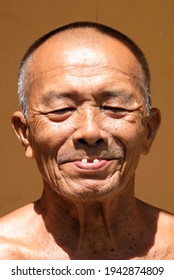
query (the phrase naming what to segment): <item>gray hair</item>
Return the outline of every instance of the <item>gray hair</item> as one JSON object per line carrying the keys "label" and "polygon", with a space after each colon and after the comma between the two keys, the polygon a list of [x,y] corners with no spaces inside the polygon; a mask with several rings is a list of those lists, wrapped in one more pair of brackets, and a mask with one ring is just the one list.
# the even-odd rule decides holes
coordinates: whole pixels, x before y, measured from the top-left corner
{"label": "gray hair", "polygon": [[28,114],[28,105],[26,93],[29,87],[31,76],[30,78],[29,67],[33,53],[46,41],[53,36],[57,34],[68,30],[72,30],[80,28],[91,28],[101,33],[116,39],[120,41],[129,48],[132,53],[134,54],[138,61],[140,66],[142,75],[140,75],[140,86],[142,87],[144,94],[146,110],[147,110],[147,115],[150,115],[151,105],[150,80],[150,72],[149,68],[148,63],[144,54],[140,48],[128,37],[122,33],[114,29],[104,25],[98,23],[90,22],[76,22],[61,27],[54,30],[46,34],[33,43],[29,48],[25,54],[21,62],[19,71],[18,80],[18,93],[20,106],[25,117],[27,118]]}

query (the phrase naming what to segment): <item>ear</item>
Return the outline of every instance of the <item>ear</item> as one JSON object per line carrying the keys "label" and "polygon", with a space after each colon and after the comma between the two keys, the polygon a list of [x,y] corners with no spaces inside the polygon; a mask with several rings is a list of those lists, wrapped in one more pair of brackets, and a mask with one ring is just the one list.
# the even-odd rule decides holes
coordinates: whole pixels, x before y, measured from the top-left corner
{"label": "ear", "polygon": [[159,110],[155,108],[152,108],[150,114],[147,119],[147,135],[145,140],[143,144],[142,154],[147,155],[149,151],[154,139],[160,125],[161,121],[161,115]]}
{"label": "ear", "polygon": [[34,154],[33,149],[30,142],[31,142],[29,139],[29,130],[26,119],[23,114],[22,112],[18,111],[14,113],[11,118],[12,123],[12,127],[14,131],[22,145],[25,149],[25,154],[27,158],[34,158]]}

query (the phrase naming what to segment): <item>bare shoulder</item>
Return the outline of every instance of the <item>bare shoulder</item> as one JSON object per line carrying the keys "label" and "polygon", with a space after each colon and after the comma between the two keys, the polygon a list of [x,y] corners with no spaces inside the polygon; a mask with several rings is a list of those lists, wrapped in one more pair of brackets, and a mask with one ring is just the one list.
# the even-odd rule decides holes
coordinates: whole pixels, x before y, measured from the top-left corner
{"label": "bare shoulder", "polygon": [[24,259],[21,248],[24,248],[26,244],[31,242],[35,225],[37,222],[37,215],[34,210],[34,204],[30,204],[28,205],[18,209],[7,215],[1,218],[0,219],[0,258],[1,260],[10,259]]}
{"label": "bare shoulder", "polygon": [[19,251],[16,243],[15,241],[14,243],[14,241],[4,237],[0,237],[0,260],[18,260],[23,259],[20,250]]}
{"label": "bare shoulder", "polygon": [[28,228],[24,226],[28,225],[31,220],[33,224],[33,218],[38,215],[35,212],[33,203],[31,203],[14,211],[9,214],[5,215],[4,217],[0,218],[0,236],[2,236],[9,237],[9,238],[23,234],[27,229]]}
{"label": "bare shoulder", "polygon": [[172,241],[173,239],[173,247],[174,245],[174,215],[171,213],[165,212],[167,211],[160,210],[159,213],[158,226],[158,230],[162,233],[160,234],[164,234],[171,238]]}
{"label": "bare shoulder", "polygon": [[160,232],[164,234],[164,233],[171,236],[173,239],[174,241],[174,214],[170,213],[166,211],[153,206],[139,200],[137,200],[137,203],[141,212],[148,217],[148,219],[154,220],[157,226],[157,232]]}
{"label": "bare shoulder", "polygon": [[174,259],[174,214],[168,212],[153,206],[147,204],[141,201],[138,201],[138,204],[144,216],[148,217],[147,218],[146,220],[149,227],[153,222],[154,236],[154,247],[153,245],[154,252],[159,252],[157,258],[162,259]]}
{"label": "bare shoulder", "polygon": [[165,226],[169,226],[173,227],[174,225],[174,214],[173,214],[161,209],[146,203],[142,201],[137,199],[137,204],[141,212],[145,212],[144,213],[151,216],[152,217],[156,217],[157,223],[158,221],[158,226],[163,227],[163,224],[165,228]]}
{"label": "bare shoulder", "polygon": [[162,210],[159,210],[159,214],[157,231],[156,236],[156,247],[160,249],[162,253],[163,257],[163,259],[174,260],[174,215],[170,213],[166,212]]}

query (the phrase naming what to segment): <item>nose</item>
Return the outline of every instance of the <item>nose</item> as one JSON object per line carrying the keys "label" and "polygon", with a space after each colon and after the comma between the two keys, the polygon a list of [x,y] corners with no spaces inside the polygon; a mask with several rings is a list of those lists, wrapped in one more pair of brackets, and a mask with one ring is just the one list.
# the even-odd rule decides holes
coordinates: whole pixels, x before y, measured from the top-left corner
{"label": "nose", "polygon": [[73,135],[73,139],[74,143],[82,144],[85,145],[94,146],[94,145],[107,142],[107,135],[105,131],[101,129],[101,123],[99,114],[99,110],[96,108],[87,108],[82,110],[78,117],[78,122],[77,120],[78,125],[77,129],[74,133]]}

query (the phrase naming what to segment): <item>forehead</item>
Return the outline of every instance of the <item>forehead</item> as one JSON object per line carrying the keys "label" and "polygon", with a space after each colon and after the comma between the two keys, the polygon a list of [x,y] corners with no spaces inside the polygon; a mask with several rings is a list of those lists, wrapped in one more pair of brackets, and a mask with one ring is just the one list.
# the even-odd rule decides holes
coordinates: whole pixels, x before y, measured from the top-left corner
{"label": "forehead", "polygon": [[138,76],[139,72],[139,64],[136,58],[132,52],[121,42],[97,31],[87,28],[83,30],[78,29],[71,31],[66,31],[54,36],[49,39],[38,48],[34,53],[32,57],[32,65],[31,69],[32,74],[36,75],[50,70],[55,68],[71,66],[80,67],[95,67],[99,66],[108,67],[124,72],[131,75]]}
{"label": "forehead", "polygon": [[91,30],[84,35],[77,31],[73,34],[69,34],[65,32],[48,40],[36,50],[33,56],[29,67],[30,85],[30,94],[29,101],[37,102],[35,98],[39,99],[49,92],[54,91],[58,93],[67,92],[77,92],[86,96],[92,93],[93,94],[113,90],[122,91],[134,92],[135,84],[141,90],[139,86],[140,69],[138,61],[132,52],[121,42],[108,36],[107,36]]}

